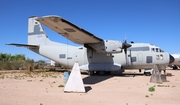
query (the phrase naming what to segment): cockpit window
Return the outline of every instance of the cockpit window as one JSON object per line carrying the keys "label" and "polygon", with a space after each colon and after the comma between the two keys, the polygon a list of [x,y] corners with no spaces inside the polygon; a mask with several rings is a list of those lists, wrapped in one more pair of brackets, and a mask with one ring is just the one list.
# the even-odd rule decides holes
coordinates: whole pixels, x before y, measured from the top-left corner
{"label": "cockpit window", "polygon": [[149,51],[150,49],[148,46],[146,47],[131,47],[126,50],[131,51],[129,50],[133,51]]}
{"label": "cockpit window", "polygon": [[160,52],[164,52],[164,51],[160,49]]}
{"label": "cockpit window", "polygon": [[160,49],[156,48],[156,52],[159,52],[159,50]]}
{"label": "cockpit window", "polygon": [[151,51],[154,52],[165,52],[159,48],[151,48]]}
{"label": "cockpit window", "polygon": [[155,52],[155,48],[151,48],[152,52]]}

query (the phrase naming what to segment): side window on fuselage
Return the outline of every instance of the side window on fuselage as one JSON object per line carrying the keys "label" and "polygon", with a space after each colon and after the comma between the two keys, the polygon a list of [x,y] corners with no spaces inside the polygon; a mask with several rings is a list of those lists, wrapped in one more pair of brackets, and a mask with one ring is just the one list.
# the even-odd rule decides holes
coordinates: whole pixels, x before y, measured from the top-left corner
{"label": "side window on fuselage", "polygon": [[126,50],[131,51],[129,50],[133,51],[149,51],[151,49],[147,46],[145,47],[131,47]]}
{"label": "side window on fuselage", "polygon": [[61,54],[60,53],[59,58],[62,59],[66,58],[66,54]]}
{"label": "side window on fuselage", "polygon": [[136,62],[136,60],[137,62],[136,57],[131,57],[132,62]]}
{"label": "side window on fuselage", "polygon": [[146,59],[146,63],[152,63],[152,56],[147,56]]}

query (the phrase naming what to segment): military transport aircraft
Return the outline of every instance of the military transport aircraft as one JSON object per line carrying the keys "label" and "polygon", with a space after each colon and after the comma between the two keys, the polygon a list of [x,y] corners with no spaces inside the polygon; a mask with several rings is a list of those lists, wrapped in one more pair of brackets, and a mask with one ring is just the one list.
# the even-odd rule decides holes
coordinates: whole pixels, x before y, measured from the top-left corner
{"label": "military transport aircraft", "polygon": [[[28,21],[28,44],[18,44],[12,43],[7,45],[12,45],[17,46],[26,47],[34,52],[39,54],[63,65],[66,65],[72,67],[74,62],[78,62],[80,66],[80,69],[84,70],[88,70],[90,74],[98,73],[102,75],[108,71],[118,71],[126,69],[142,69],[153,68],[153,65],[157,64],[166,65],[173,62],[174,58],[169,54],[165,52],[158,47],[154,45],[145,43],[132,43],[128,44],[126,41],[122,42],[115,40],[104,40],[83,29],[68,21],[58,16],[45,16],[41,17],[31,16]],[[63,36],[75,43],[84,45],[79,47],[60,43],[54,42],[48,39],[48,37],[43,29],[41,23]]]}

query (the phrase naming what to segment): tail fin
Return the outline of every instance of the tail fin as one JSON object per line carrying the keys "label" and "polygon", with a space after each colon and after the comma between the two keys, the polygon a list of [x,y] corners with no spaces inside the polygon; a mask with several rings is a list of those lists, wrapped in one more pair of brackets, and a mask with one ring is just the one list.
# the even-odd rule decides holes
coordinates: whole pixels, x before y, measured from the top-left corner
{"label": "tail fin", "polygon": [[35,16],[33,16],[29,18],[28,21],[28,44],[31,45],[47,45],[47,44],[49,40],[47,37],[47,36],[43,28],[40,23],[40,21],[39,23],[36,19],[38,18]]}

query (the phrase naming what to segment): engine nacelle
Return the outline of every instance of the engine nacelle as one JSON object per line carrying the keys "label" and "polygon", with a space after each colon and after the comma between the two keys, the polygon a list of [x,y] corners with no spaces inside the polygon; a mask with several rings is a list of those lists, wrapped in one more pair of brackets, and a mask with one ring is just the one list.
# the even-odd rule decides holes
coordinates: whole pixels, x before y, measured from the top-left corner
{"label": "engine nacelle", "polygon": [[89,46],[90,46],[95,50],[100,53],[121,53],[122,51],[122,44],[123,46],[122,42],[114,40],[104,40],[103,42],[95,44],[89,44]]}

